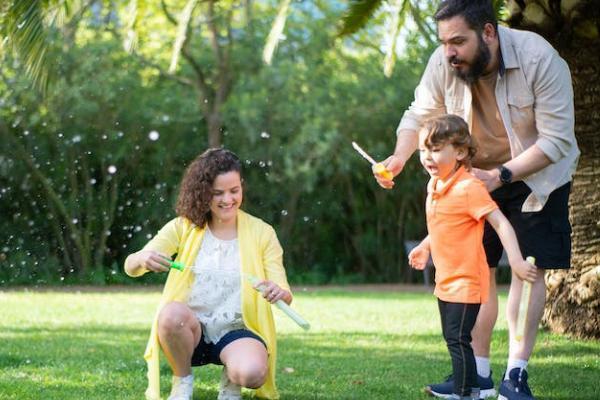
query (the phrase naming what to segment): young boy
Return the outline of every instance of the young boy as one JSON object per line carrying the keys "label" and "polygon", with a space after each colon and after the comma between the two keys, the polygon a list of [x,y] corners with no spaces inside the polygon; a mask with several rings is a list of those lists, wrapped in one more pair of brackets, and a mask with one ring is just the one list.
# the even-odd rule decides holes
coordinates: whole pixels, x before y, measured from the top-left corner
{"label": "young boy", "polygon": [[[436,284],[434,294],[438,299],[443,334],[452,360],[454,385],[452,399],[478,399],[485,396],[477,386],[477,380],[475,360],[471,346],[471,331],[475,323],[481,304],[487,302],[489,287],[489,270],[482,242],[484,224],[487,220],[498,234],[507,253],[511,267],[520,279],[534,282],[536,275],[535,267],[523,259],[513,228],[489,195],[483,183],[469,173],[471,159],[476,152],[466,122],[456,115],[442,115],[425,121],[419,133],[419,149],[421,163],[430,175],[426,205],[427,226],[429,235],[409,253],[409,262],[413,268],[423,269],[431,254],[436,270],[435,278]],[[440,395],[428,386],[425,391],[433,395]]]}

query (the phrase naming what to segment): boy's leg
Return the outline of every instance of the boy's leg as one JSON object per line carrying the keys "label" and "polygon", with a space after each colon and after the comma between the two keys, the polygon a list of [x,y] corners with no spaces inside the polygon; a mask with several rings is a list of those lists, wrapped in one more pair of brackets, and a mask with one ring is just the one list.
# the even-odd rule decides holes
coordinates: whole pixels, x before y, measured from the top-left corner
{"label": "boy's leg", "polygon": [[471,344],[471,332],[476,320],[480,305],[476,304],[448,303],[438,299],[438,303],[443,324],[442,329],[452,361],[454,381],[454,393],[460,396],[467,396],[471,394],[472,389],[478,387],[475,360]]}
{"label": "boy's leg", "polygon": [[490,345],[493,331],[498,315],[498,301],[495,276],[496,268],[490,268],[490,288],[488,302],[481,305],[479,313],[474,327],[471,333],[472,337],[471,345],[475,356],[488,361],[484,367],[477,364],[478,374],[485,378],[490,376],[489,360],[490,354]]}

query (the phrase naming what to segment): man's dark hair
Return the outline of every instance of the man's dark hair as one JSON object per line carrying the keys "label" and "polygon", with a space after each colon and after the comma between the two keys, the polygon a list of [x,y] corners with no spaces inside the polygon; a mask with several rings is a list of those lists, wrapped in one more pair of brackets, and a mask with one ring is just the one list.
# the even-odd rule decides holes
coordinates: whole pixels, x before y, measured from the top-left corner
{"label": "man's dark hair", "polygon": [[445,0],[440,3],[434,17],[436,22],[447,20],[456,16],[462,16],[469,27],[479,33],[483,31],[485,24],[489,23],[493,25],[497,32],[497,20],[494,8],[491,0]]}

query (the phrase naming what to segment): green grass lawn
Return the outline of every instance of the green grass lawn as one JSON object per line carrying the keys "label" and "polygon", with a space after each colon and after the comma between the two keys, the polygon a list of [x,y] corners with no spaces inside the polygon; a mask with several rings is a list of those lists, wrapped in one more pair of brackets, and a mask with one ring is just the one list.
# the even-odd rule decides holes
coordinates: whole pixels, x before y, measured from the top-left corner
{"label": "green grass lawn", "polygon": [[[279,335],[278,385],[283,399],[427,399],[421,388],[427,383],[438,381],[450,372],[450,363],[441,333],[435,298],[429,293],[377,292],[357,292],[339,289],[304,291],[297,289],[294,307],[313,324],[310,332],[305,332],[275,309]],[[48,292],[0,291],[0,399],[86,399],[142,399],[146,385],[145,364],[142,357],[159,292],[124,289],[120,291]],[[600,342],[577,340],[542,332],[529,368],[531,386],[538,399],[600,399]],[[214,365],[195,369],[195,399],[216,399],[220,369]],[[492,368],[497,379],[504,369],[507,347],[506,320],[500,317],[492,346]],[[161,385],[165,398],[170,387],[169,367],[164,363]],[[505,294],[501,299],[501,315],[505,305]]]}

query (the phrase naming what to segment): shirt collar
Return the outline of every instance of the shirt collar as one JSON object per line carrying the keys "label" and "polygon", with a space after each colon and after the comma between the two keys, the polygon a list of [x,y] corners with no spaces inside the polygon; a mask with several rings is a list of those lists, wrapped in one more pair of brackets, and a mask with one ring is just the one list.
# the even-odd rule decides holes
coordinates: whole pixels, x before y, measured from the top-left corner
{"label": "shirt collar", "polygon": [[504,75],[506,69],[510,69],[519,68],[518,58],[514,48],[513,43],[510,32],[508,28],[502,26],[498,26],[498,38],[500,46],[500,65],[499,69],[500,75]]}
{"label": "shirt collar", "polygon": [[465,167],[462,164],[458,169],[450,178],[450,179],[444,182],[437,177],[432,178],[429,182],[428,187],[428,192],[430,192],[432,196],[432,199],[437,199],[445,195],[448,190],[455,184],[459,177],[466,173]]}

